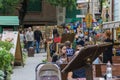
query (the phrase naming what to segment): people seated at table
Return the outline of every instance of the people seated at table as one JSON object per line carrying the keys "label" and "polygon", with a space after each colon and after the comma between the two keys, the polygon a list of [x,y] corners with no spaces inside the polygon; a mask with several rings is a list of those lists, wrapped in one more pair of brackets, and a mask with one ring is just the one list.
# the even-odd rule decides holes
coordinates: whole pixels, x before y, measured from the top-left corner
{"label": "people seated at table", "polygon": [[75,49],[76,52],[80,50],[80,49],[84,47],[81,45],[76,45],[76,51]]}
{"label": "people seated at table", "polygon": [[77,45],[82,45],[83,47],[85,43],[83,39],[85,38],[82,38],[77,35],[76,34],[75,39]]}
{"label": "people seated at table", "polygon": [[60,43],[61,42],[61,38],[58,33],[53,35],[55,36],[54,37],[52,42],[49,47],[50,51],[50,56],[52,57],[56,51],[57,43]]}
{"label": "people seated at table", "polygon": [[85,42],[84,41],[84,36],[82,32],[79,27],[76,29],[76,31],[75,40],[77,45],[80,45],[84,46]]}
{"label": "people seated at table", "polygon": [[67,59],[66,48],[65,44],[60,44],[60,46],[58,52],[55,53],[52,58],[52,62],[55,62],[59,64],[60,62],[60,64],[63,63],[67,63]]}
{"label": "people seated at table", "polygon": [[67,50],[66,48],[66,53],[68,57],[70,57],[74,55],[74,50],[75,49],[71,48],[71,42],[70,41],[66,41],[65,43]]}

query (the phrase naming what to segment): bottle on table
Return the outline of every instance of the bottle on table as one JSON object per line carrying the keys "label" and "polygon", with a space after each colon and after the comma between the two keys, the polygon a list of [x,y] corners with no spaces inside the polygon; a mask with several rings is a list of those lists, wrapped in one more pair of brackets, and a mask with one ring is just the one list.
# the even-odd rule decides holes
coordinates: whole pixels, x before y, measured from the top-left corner
{"label": "bottle on table", "polygon": [[112,80],[112,66],[109,60],[106,66],[107,67],[106,72],[106,80]]}

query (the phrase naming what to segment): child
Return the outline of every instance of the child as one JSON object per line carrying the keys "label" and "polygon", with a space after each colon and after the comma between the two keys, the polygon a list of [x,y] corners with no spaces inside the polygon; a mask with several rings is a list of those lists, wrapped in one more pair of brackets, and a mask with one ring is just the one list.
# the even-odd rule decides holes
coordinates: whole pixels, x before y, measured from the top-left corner
{"label": "child", "polygon": [[66,41],[65,44],[67,49],[66,50],[67,56],[69,57],[74,55],[74,51],[71,47],[71,42],[70,41]]}
{"label": "child", "polygon": [[73,57],[74,53],[74,49],[72,48],[71,47],[71,42],[70,41],[66,41],[65,43],[67,50],[66,48],[66,52],[68,59],[68,63]]}

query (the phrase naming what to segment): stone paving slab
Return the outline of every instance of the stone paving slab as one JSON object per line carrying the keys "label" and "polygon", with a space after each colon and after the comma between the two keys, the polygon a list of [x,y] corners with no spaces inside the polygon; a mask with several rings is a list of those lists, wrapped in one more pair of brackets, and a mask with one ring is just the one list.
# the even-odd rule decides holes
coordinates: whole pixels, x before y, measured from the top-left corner
{"label": "stone paving slab", "polygon": [[24,67],[22,66],[15,66],[13,70],[13,73],[11,77],[11,80],[35,80],[35,69],[38,64],[42,62],[42,60],[46,59],[47,55],[46,57],[46,53],[38,53],[40,54],[35,54],[35,56],[33,57],[28,57],[26,61],[26,63]]}

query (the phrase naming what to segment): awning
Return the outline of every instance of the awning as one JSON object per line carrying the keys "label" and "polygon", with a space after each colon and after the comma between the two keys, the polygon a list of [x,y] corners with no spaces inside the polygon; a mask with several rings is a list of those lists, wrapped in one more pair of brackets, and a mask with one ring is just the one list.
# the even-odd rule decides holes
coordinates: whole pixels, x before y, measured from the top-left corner
{"label": "awning", "polygon": [[114,28],[118,28],[120,24],[120,21],[113,21],[109,22],[104,22],[103,25],[103,29]]}
{"label": "awning", "polygon": [[19,25],[19,20],[18,16],[0,16],[0,25]]}

